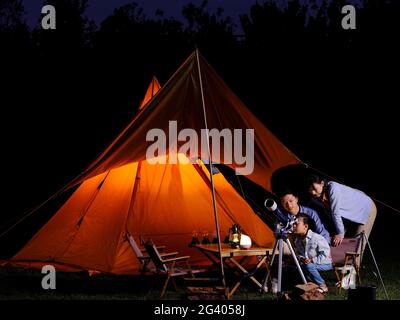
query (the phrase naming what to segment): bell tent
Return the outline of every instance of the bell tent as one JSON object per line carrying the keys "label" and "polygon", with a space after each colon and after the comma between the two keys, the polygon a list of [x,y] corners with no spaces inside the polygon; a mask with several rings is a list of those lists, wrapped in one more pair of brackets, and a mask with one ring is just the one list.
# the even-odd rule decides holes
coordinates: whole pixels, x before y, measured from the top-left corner
{"label": "bell tent", "polygon": [[254,244],[270,247],[275,239],[273,233],[219,171],[213,172],[212,179],[204,160],[211,156],[211,160],[224,163],[234,169],[240,167],[238,163],[226,161],[225,157],[215,157],[214,140],[210,145],[210,154],[198,149],[196,159],[189,161],[188,155],[177,151],[182,142],[168,146],[168,151],[174,150],[179,161],[175,163],[149,163],[146,159],[146,151],[151,143],[145,138],[150,129],[158,128],[170,135],[170,121],[175,121],[178,131],[189,127],[200,135],[205,126],[210,129],[254,129],[254,165],[252,173],[246,177],[269,191],[271,174],[278,168],[300,162],[240,101],[198,52],[193,52],[161,89],[154,77],[141,104],[137,115],[105,151],[81,174],[63,189],[77,188],[65,203],[39,231],[8,263],[19,266],[40,267],[46,264],[54,264],[58,270],[73,271],[83,270],[122,274],[132,274],[138,271],[139,263],[127,239],[128,233],[138,240],[142,238],[152,240],[182,254],[190,254],[192,263],[201,263],[205,258],[188,246],[194,231],[212,236],[216,229],[212,193],[215,189],[215,204],[222,240],[227,233],[230,226],[235,223],[240,225],[244,233],[250,236]]}

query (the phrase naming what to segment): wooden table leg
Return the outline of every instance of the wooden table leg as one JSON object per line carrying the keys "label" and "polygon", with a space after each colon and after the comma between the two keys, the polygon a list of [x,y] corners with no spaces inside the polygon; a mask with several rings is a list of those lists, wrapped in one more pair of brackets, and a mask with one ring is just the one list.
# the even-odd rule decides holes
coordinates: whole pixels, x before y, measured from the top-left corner
{"label": "wooden table leg", "polygon": [[[248,271],[241,265],[235,260],[232,258],[228,259],[239,268],[245,275],[248,274]],[[260,288],[262,287],[262,284],[253,276],[248,277]],[[262,265],[261,264],[265,261],[266,257],[264,257],[263,260],[260,261],[258,265],[257,263],[256,270]],[[240,284],[240,281],[239,282]]]}

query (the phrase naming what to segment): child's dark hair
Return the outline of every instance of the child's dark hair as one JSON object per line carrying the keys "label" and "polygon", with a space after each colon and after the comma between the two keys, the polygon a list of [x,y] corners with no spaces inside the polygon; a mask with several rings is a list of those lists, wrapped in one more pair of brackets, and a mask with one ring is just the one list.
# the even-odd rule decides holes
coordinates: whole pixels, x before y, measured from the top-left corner
{"label": "child's dark hair", "polygon": [[302,213],[298,213],[300,214],[297,214],[296,218],[299,220],[302,220],[305,225],[306,223],[309,227],[309,217],[306,215]]}

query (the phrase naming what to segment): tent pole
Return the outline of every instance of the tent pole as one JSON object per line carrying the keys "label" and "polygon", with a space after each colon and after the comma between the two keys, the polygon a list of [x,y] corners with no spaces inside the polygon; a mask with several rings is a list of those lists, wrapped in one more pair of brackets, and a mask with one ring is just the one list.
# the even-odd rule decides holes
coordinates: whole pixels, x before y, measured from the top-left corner
{"label": "tent pole", "polygon": [[212,168],[213,164],[212,162],[210,150],[209,135],[205,105],[204,93],[203,89],[201,73],[199,58],[199,53],[196,47],[196,54],[198,70],[201,94],[203,111],[205,125],[205,129],[207,140],[207,148],[209,164],[209,169],[211,185],[214,214],[215,220],[216,230],[218,245],[219,254],[222,279],[222,284],[225,289],[226,287],[226,283],[225,278],[223,261],[222,256],[221,243],[219,225],[217,210],[216,202],[215,189],[213,177],[213,172]]}

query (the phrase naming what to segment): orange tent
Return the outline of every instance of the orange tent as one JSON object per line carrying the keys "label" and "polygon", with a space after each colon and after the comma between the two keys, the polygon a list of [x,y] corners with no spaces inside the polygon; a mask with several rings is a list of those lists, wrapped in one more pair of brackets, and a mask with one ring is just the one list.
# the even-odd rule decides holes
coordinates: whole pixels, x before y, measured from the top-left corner
{"label": "orange tent", "polygon": [[140,104],[139,109],[140,110],[145,106],[160,89],[161,87],[156,77],[154,76],[151,81],[145,94],[144,98]]}
{"label": "orange tent", "polygon": [[[79,176],[66,187],[71,187],[79,184],[78,188],[47,224],[8,262],[24,266],[39,266],[50,263],[56,265],[59,270],[92,270],[122,274],[137,273],[139,264],[126,238],[127,231],[136,238],[152,238],[155,243],[165,245],[172,250],[191,255],[194,262],[201,262],[205,258],[188,246],[193,231],[213,233],[215,227],[209,171],[199,159],[196,163],[160,164],[151,164],[144,160],[147,146],[146,132],[152,128],[161,128],[168,132],[168,120],[176,120],[179,128],[192,128],[198,131],[205,126],[200,93],[200,71],[203,85],[208,127],[220,129],[227,128],[254,128],[254,147],[255,161],[254,172],[247,177],[269,190],[269,181],[273,171],[280,167],[300,161],[260,123],[229,89],[202,57],[193,53],[159,91],[153,90],[158,82],[153,79],[137,116],[107,149]],[[218,214],[222,240],[233,223],[238,223],[257,245],[271,246],[274,239],[273,233],[254,213],[250,207],[221,174],[213,174]],[[186,155],[178,154],[180,160],[187,160]],[[203,154],[199,153],[199,157],[208,158]]]}

